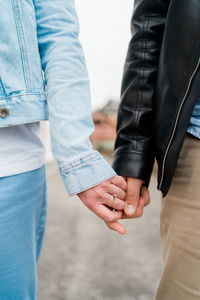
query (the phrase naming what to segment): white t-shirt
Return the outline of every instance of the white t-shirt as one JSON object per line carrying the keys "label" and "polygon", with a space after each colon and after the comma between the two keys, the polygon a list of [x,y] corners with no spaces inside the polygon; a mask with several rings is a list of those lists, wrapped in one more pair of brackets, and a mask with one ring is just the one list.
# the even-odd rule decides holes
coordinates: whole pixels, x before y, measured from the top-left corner
{"label": "white t-shirt", "polygon": [[9,176],[33,170],[38,168],[42,166],[45,162],[45,148],[43,143],[40,137],[40,121],[31,123],[0,128],[0,177]]}

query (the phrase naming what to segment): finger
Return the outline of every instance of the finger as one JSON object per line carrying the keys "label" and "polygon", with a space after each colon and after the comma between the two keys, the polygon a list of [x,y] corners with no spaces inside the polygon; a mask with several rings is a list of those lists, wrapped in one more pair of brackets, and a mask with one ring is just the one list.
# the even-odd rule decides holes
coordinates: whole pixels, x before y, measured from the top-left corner
{"label": "finger", "polygon": [[141,196],[138,202],[138,205],[135,213],[134,216],[128,216],[125,214],[122,215],[122,219],[127,219],[138,218],[142,216],[143,214],[143,209],[145,205],[145,201]]}
{"label": "finger", "polygon": [[117,186],[126,192],[127,190],[127,183],[125,179],[121,176],[115,175],[117,176],[112,177],[109,181],[113,184]]}
{"label": "finger", "polygon": [[117,186],[111,183],[109,183],[105,188],[105,189],[107,192],[108,193],[112,195],[115,194],[117,194],[117,198],[122,199],[120,200],[125,200],[126,196],[126,192],[125,194],[124,190]]}
{"label": "finger", "polygon": [[121,223],[117,222],[105,222],[106,225],[111,229],[118,232],[123,235],[126,233],[126,228]]}
{"label": "finger", "polygon": [[150,202],[150,197],[149,192],[147,187],[143,186],[142,189],[140,199],[139,198],[137,209],[134,215],[135,216],[128,216],[124,214],[122,215],[122,219],[138,218],[142,216],[143,214],[143,208],[149,204]]}
{"label": "finger", "polygon": [[128,186],[127,193],[125,201],[125,209],[124,211],[127,216],[133,217],[136,212],[140,195],[141,185],[142,187],[143,182],[142,180],[135,178],[130,178],[129,176],[128,181]]}
{"label": "finger", "polygon": [[129,219],[138,218],[142,216],[143,214],[144,201],[141,197],[142,201],[140,202],[139,200],[138,206],[134,215],[132,216],[127,216],[124,212],[121,218],[122,219]]}
{"label": "finger", "polygon": [[149,191],[147,187],[143,185],[141,189],[141,195],[144,200],[144,206],[147,206],[150,202],[150,195]]}
{"label": "finger", "polygon": [[122,215],[122,211],[112,211],[104,205],[100,204],[101,205],[97,205],[92,208],[92,211],[98,216],[102,219],[107,222],[114,222],[120,219]]}
{"label": "finger", "polygon": [[114,197],[112,195],[108,194],[107,195],[107,196],[105,200],[104,204],[108,205],[108,206],[117,210],[124,210],[125,206],[125,201],[122,200],[117,197],[114,200]]}

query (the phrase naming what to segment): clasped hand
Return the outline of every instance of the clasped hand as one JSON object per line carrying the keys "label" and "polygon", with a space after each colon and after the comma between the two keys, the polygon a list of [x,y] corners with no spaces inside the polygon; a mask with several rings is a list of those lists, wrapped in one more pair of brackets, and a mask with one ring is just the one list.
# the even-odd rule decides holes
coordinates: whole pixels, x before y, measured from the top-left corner
{"label": "clasped hand", "polygon": [[[150,196],[148,188],[144,185],[144,181],[139,179],[121,176],[116,175],[100,184],[97,185],[78,194],[78,196],[85,205],[99,217],[102,219],[109,228],[118,232],[121,234],[125,234],[126,232],[124,225],[118,222],[120,219],[135,218],[141,217],[143,214],[143,208],[150,203]],[[117,195],[117,197],[113,197],[113,195]]]}

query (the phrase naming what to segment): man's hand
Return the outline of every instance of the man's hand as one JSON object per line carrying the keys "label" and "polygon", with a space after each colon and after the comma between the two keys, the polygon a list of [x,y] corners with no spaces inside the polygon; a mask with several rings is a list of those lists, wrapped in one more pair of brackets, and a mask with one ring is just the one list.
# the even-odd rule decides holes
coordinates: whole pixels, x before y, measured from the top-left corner
{"label": "man's hand", "polygon": [[[125,227],[117,221],[122,218],[123,212],[125,207],[125,203],[127,187],[127,183],[125,179],[121,176],[117,175],[93,187],[77,194],[83,203],[99,217],[104,220],[108,227],[122,234],[126,233]],[[117,193],[117,196],[113,202],[113,195]]]}
{"label": "man's hand", "polygon": [[127,192],[125,202],[125,206],[124,213],[122,217],[123,218],[134,218],[141,217],[143,214],[143,207],[149,204],[150,202],[150,194],[148,188],[144,185],[144,181],[136,178],[132,178],[128,177],[127,179],[127,183],[128,187],[127,188]]}

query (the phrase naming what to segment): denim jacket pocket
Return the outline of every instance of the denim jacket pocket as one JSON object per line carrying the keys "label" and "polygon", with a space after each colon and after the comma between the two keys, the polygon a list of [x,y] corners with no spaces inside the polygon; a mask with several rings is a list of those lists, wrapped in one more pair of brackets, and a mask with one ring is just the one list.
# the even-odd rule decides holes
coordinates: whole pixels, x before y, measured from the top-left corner
{"label": "denim jacket pocket", "polygon": [[[37,27],[35,14],[35,10],[32,0],[10,0],[8,1],[0,0],[0,6],[3,12],[7,12],[1,15],[0,22],[0,28],[1,32],[0,45],[1,52],[0,59],[0,76],[5,90],[8,97],[12,97],[13,95],[36,94],[44,93],[44,79],[43,79],[41,62],[38,45],[37,36]],[[1,98],[4,93],[3,87],[0,87]]]}

